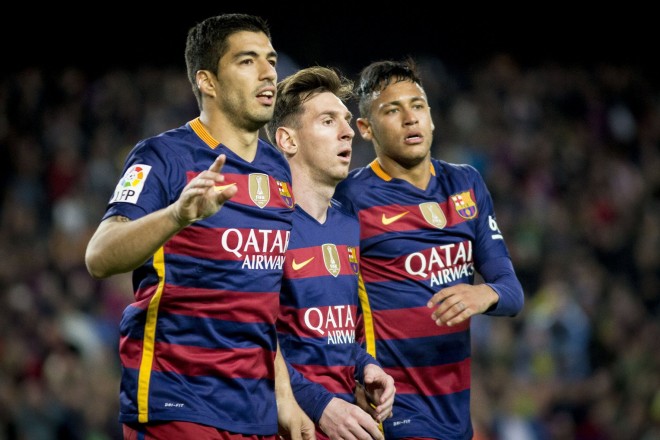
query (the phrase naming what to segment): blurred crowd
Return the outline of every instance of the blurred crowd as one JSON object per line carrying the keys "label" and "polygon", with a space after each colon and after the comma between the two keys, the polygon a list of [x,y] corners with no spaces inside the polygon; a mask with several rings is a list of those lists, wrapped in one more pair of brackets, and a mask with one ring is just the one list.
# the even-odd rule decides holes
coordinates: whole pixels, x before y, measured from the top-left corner
{"label": "blurred crowd", "polygon": [[[473,417],[478,440],[650,440],[660,438],[660,159],[660,86],[642,70],[622,65],[575,66],[547,63],[525,67],[510,55],[500,54],[470,68],[456,69],[431,56],[418,57],[435,122],[434,157],[475,166],[483,174],[494,198],[496,213],[526,295],[525,309],[516,319],[473,317]],[[84,267],[84,250],[118,181],[125,156],[138,140],[181,125],[199,114],[183,69],[170,68],[116,69],[92,76],[73,66],[52,72],[31,67],[0,78],[0,135],[2,192],[0,196],[0,440],[121,440],[118,420],[119,365],[117,356],[118,328],[123,308],[132,300],[131,275],[118,275],[102,281],[92,280]],[[357,136],[354,142],[353,167],[372,161],[373,150]]]}

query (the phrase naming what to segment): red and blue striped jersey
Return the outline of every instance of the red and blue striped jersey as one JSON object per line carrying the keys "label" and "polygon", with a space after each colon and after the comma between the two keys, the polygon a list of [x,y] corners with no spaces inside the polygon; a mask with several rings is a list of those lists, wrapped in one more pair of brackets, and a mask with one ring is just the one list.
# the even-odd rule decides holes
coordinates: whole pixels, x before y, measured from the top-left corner
{"label": "red and blue striped jersey", "polygon": [[342,211],[336,202],[332,201],[328,209],[326,221],[322,224],[303,210],[300,206],[296,206],[293,218],[293,227],[286,257],[280,302],[280,315],[277,326],[281,350],[290,365],[303,375],[303,381],[299,375],[291,374],[293,391],[299,404],[317,424],[324,409],[333,396],[353,403],[356,377],[361,378],[365,366],[369,363],[377,363],[359,343],[361,327],[358,321],[359,224],[357,218]]}
{"label": "red and blue striped jersey", "polygon": [[274,390],[274,361],[277,345],[276,322],[279,311],[279,296],[286,249],[290,234],[294,201],[291,194],[289,166],[282,154],[271,145],[260,140],[254,161],[247,162],[213,139],[196,118],[186,125],[140,142],[135,146],[126,159],[124,172],[104,217],[120,215],[134,220],[174,203],[188,182],[211,165],[221,152],[227,155],[222,171],[226,179],[223,185],[236,184],[239,191],[216,214],[187,227],[171,238],[147,261],[132,273],[135,301],[125,309],[120,324],[120,357],[122,368],[120,399],[120,421],[125,423],[177,420],[210,425],[223,430],[253,435],[272,435],[277,433],[277,414]]}
{"label": "red and blue striped jersey", "polygon": [[423,437],[447,440],[466,440],[472,437],[470,414],[470,321],[451,327],[436,325],[426,304],[433,294],[445,287],[460,283],[473,283],[477,271],[498,293],[501,299],[487,314],[514,316],[522,307],[522,289],[515,275],[508,251],[496,221],[491,197],[480,174],[470,165],[456,165],[433,159],[431,163],[432,177],[426,189],[422,190],[403,180],[389,177],[375,161],[363,168],[352,170],[348,177],[338,185],[335,196],[341,203],[352,207],[359,217],[362,284],[360,290],[365,326],[365,342],[367,349],[394,379],[397,391],[392,416],[383,423],[385,438]]}

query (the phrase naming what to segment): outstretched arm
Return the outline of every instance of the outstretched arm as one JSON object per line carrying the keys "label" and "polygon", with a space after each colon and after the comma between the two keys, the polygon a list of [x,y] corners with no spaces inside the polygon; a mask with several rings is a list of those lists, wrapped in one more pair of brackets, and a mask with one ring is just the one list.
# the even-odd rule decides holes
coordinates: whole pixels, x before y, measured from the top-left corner
{"label": "outstretched arm", "polygon": [[189,182],[183,190],[178,200],[170,206],[154,212],[134,221],[120,216],[111,217],[103,221],[98,227],[87,246],[85,260],[89,273],[96,278],[102,278],[136,269],[148,259],[168,240],[183,228],[198,220],[208,217],[218,212],[225,202],[236,194],[237,189],[233,184],[218,192],[214,184],[224,182],[224,177],[220,172],[226,160],[226,155],[219,155],[212,165]]}

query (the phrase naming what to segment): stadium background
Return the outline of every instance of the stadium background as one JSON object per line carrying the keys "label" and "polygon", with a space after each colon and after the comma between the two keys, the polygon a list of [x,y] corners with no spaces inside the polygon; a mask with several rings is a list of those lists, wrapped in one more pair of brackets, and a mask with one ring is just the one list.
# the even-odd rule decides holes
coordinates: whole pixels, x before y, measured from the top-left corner
{"label": "stadium background", "polygon": [[[433,155],[450,161],[472,163],[484,174],[494,198],[499,221],[524,286],[527,302],[522,315],[514,319],[474,318],[473,356],[474,423],[480,439],[503,440],[648,440],[660,438],[660,318],[660,90],[652,15],[644,9],[575,11],[558,5],[431,13],[412,4],[370,11],[365,7],[325,4],[301,7],[289,4],[240,9],[265,16],[271,23],[275,47],[281,55],[280,78],[299,67],[315,64],[337,67],[352,78],[371,60],[411,55],[419,61],[436,122]],[[117,421],[118,367],[116,356],[117,330],[121,311],[131,299],[130,276],[118,276],[99,282],[91,280],[84,269],[84,248],[117,181],[124,156],[136,141],[194,118],[198,111],[185,77],[183,55],[186,30],[194,23],[221,10],[136,12],[116,3],[74,12],[41,8],[3,15],[0,35],[3,63],[0,79],[0,146],[2,150],[0,216],[0,439],[119,440]],[[363,165],[374,157],[370,146],[355,138],[353,166]]]}

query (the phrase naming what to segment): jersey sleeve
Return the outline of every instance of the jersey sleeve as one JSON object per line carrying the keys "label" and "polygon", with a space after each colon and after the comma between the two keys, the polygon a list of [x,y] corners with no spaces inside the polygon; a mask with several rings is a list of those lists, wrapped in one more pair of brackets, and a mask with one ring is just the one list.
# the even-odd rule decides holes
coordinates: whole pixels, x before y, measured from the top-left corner
{"label": "jersey sleeve", "polygon": [[515,316],[521,311],[524,303],[524,296],[522,287],[516,275],[510,258],[506,257],[502,257],[488,261],[480,267],[480,273],[488,285],[496,291],[499,296],[499,300],[495,305],[485,312],[486,315],[497,316]]}
{"label": "jersey sleeve", "polygon": [[187,182],[185,167],[179,165],[178,155],[172,154],[166,154],[168,150],[160,138],[150,138],[137,144],[126,158],[122,174],[112,195],[103,219],[117,215],[121,215],[133,220],[168,206],[176,200]]}
{"label": "jersey sleeve", "polygon": [[523,290],[515,272],[505,240],[497,224],[492,197],[482,177],[476,169],[472,168],[475,181],[474,185],[475,193],[480,214],[477,223],[475,260],[476,268],[489,286],[494,289],[499,296],[499,301],[484,314],[496,316],[515,316],[522,308],[524,300]]}
{"label": "jersey sleeve", "polygon": [[333,398],[333,394],[328,391],[323,385],[313,382],[309,380],[285,359],[290,378],[293,393],[298,403],[305,412],[317,425],[326,407]]}

